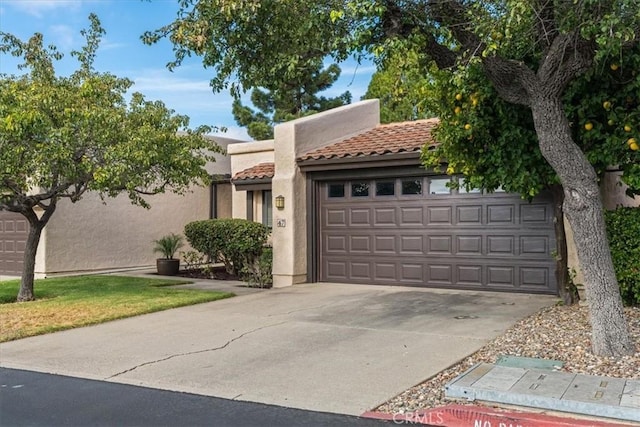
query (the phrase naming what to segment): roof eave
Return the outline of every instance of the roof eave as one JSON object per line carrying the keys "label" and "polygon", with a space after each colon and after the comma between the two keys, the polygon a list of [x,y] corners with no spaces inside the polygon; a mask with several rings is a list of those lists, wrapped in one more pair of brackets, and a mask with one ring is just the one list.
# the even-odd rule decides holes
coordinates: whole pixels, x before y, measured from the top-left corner
{"label": "roof eave", "polygon": [[412,151],[410,152],[392,153],[368,155],[338,157],[315,159],[311,158],[303,160],[298,160],[297,163],[301,170],[305,172],[323,171],[330,170],[343,169],[347,166],[351,169],[382,167],[393,165],[397,166],[408,165],[416,165],[420,164],[421,151]]}

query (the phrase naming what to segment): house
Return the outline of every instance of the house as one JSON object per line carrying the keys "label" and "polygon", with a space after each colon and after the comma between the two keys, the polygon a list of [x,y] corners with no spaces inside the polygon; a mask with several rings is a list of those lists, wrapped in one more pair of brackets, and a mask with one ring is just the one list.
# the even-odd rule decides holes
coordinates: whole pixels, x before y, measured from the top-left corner
{"label": "house", "polygon": [[[215,178],[209,187],[195,187],[185,195],[169,193],[155,195],[147,198],[151,206],[148,210],[131,204],[126,195],[101,200],[96,193],[86,194],[77,204],[64,199],[59,202],[56,211],[43,231],[38,250],[35,269],[36,277],[45,277],[58,274],[138,268],[153,266],[158,255],[153,253],[153,240],[171,232],[182,234],[186,223],[204,218],[231,217],[230,161],[227,155],[215,154],[216,162],[209,164],[206,169]],[[22,215],[0,210],[0,277],[20,275],[22,271],[23,253],[29,228],[26,220]],[[212,137],[218,145],[224,147],[239,140],[217,137]]]}
{"label": "house", "polygon": [[[152,208],[148,211],[130,204],[126,196],[107,200],[106,206],[94,194],[75,204],[62,203],[43,232],[35,270],[39,277],[61,273],[147,267],[155,262],[151,241],[169,232],[182,233],[185,223],[205,218],[226,217],[243,218],[264,223],[272,228],[274,286],[279,287],[308,282],[332,282],[470,289],[557,294],[554,253],[556,248],[551,197],[543,194],[530,203],[515,193],[450,190],[446,184],[457,177],[435,173],[420,167],[420,151],[425,144],[434,143],[432,135],[436,119],[380,125],[378,100],[366,100],[275,126],[274,140],[241,142],[215,137],[216,141],[227,148],[228,157],[220,156],[208,171],[218,179],[210,188],[194,188],[192,193],[183,196],[164,194],[149,198]],[[27,227],[22,217],[0,211],[0,275],[19,275]],[[640,205],[640,201],[626,197],[613,171],[603,180],[604,203],[609,209],[621,204]],[[570,266],[577,266],[575,251],[568,236]]]}
{"label": "house", "polygon": [[424,144],[434,143],[431,132],[438,121],[432,119],[380,126],[378,100],[367,100],[275,126],[274,140],[230,145],[233,217],[263,222],[272,228],[274,286],[279,287],[308,282],[331,282],[471,289],[557,294],[554,253],[556,247],[551,196],[542,194],[530,203],[514,193],[450,190],[446,184],[456,177],[430,172],[420,166],[420,151]]}

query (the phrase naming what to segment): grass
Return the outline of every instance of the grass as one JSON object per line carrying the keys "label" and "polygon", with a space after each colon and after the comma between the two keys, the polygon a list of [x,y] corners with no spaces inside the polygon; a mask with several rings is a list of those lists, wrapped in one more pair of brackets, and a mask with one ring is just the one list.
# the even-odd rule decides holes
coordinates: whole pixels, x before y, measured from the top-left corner
{"label": "grass", "polygon": [[0,281],[0,342],[9,341],[56,331],[101,323],[112,320],[231,297],[230,293],[170,288],[166,286],[189,283],[188,281],[156,279],[140,277],[125,277],[105,275],[65,277],[36,280],[34,288],[37,300],[20,304],[15,302],[19,287],[19,280]]}

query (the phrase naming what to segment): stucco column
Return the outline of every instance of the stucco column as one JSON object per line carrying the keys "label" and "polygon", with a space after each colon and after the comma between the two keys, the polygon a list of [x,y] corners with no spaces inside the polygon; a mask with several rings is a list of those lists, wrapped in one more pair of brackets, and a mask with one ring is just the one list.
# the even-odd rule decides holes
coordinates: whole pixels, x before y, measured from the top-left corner
{"label": "stucco column", "polygon": [[305,178],[299,170],[295,158],[296,122],[288,122],[275,127],[275,141],[274,154],[276,167],[274,177],[272,181],[272,192],[274,199],[278,196],[283,196],[285,200],[285,207],[281,210],[277,209],[274,202],[272,239],[273,249],[273,287],[283,287],[307,281],[307,226],[306,222],[307,214]]}

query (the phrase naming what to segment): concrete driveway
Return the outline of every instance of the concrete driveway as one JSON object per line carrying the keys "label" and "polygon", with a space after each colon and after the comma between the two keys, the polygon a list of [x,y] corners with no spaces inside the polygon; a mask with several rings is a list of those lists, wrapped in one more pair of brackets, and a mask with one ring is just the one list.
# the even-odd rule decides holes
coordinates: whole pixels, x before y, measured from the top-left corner
{"label": "concrete driveway", "polygon": [[475,351],[520,319],[557,300],[552,297],[519,294],[430,290],[412,288],[333,284],[306,284],[235,297],[230,299],[187,307],[6,343],[0,345],[0,366],[59,374],[235,399],[321,411],[358,415],[435,374]]}

